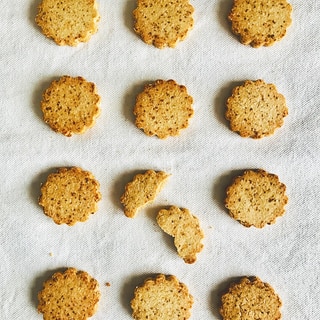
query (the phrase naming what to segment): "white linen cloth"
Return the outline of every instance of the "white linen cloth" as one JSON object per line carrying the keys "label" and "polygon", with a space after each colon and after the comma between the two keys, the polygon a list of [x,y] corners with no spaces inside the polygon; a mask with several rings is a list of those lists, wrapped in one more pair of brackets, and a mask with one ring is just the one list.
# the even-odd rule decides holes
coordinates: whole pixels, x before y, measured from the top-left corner
{"label": "white linen cloth", "polygon": [[[195,300],[191,319],[219,319],[219,298],[230,282],[244,275],[254,275],[271,284],[283,300],[282,315],[285,320],[320,319],[320,268],[319,264],[320,236],[319,201],[320,179],[320,80],[320,1],[291,0],[293,22],[285,37],[272,47],[255,49],[241,44],[231,32],[227,17],[232,0],[193,0],[195,25],[185,41],[179,43],[175,49],[159,49],[145,44],[133,31],[132,11],[136,5],[134,0],[99,1],[99,30],[88,43],[72,47],[60,47],[44,36],[34,22],[38,1],[31,0],[21,1],[2,0],[0,4],[1,19],[0,154],[2,167],[0,230],[0,319],[42,319],[37,312],[37,294],[43,283],[53,272],[69,267],[85,270],[99,281],[102,294],[98,310],[92,319],[131,319],[130,301],[134,288],[148,276],[160,273],[173,274],[188,286]],[[225,188],[234,176],[243,169],[260,168],[276,174],[286,186],[289,199],[285,215],[277,220],[276,224],[261,229],[245,228],[229,216],[223,205]],[[83,77],[95,83],[101,96],[101,114],[94,127],[84,134],[68,138],[54,132],[43,122],[40,108],[41,94],[52,80],[66,74]],[[246,139],[231,131],[224,117],[225,102],[233,87],[243,81],[258,79],[274,84],[287,100],[289,111],[284,124],[274,135],[260,140]],[[102,199],[99,203],[99,210],[86,222],[71,227],[56,224],[44,215],[38,201],[40,185],[50,173],[60,166],[78,166],[93,173],[101,185]],[[180,136],[163,140],[147,136],[135,126],[132,111],[136,95],[142,90],[143,85],[158,79],[172,79],[185,86],[193,97],[195,113],[188,128],[182,131]],[[165,235],[156,224],[155,217],[158,209],[171,204],[187,208],[198,217],[205,234],[204,247],[195,264],[187,265],[177,255],[171,238]],[[164,170],[172,175],[155,201],[140,211],[135,219],[125,218],[119,200],[125,185],[136,173],[147,169]]]}

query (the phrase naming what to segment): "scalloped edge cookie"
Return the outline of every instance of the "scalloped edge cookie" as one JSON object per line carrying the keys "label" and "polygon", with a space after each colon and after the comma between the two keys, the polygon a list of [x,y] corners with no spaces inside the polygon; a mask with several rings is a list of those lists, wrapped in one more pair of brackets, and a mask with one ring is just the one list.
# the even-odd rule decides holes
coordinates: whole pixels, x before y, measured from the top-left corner
{"label": "scalloped edge cookie", "polygon": [[257,277],[244,277],[237,283],[232,283],[229,288],[228,292],[222,295],[221,300],[220,314],[224,320],[250,320],[254,319],[265,320],[277,320],[281,319],[281,314],[280,309],[282,305],[281,299],[272,287],[267,283],[263,282]]}
{"label": "scalloped edge cookie", "polygon": [[194,8],[190,3],[189,0],[176,0],[172,1],[152,0],[137,0],[137,8],[133,11],[134,21],[135,19],[134,28],[135,31],[145,43],[154,45],[156,47],[161,49],[165,47],[169,47],[174,48],[178,42],[184,40],[187,36],[188,32],[193,28],[194,22],[193,16]]}
{"label": "scalloped edge cookie", "polygon": [[191,315],[191,309],[194,301],[186,285],[182,283],[173,275],[165,276],[167,275],[160,274],[153,279],[151,278],[146,279],[143,284],[135,289],[134,293],[134,297],[131,301],[131,307],[133,311],[132,315],[134,319],[139,320],[150,319],[157,320],[172,320],[189,319]]}
{"label": "scalloped edge cookie", "polygon": [[83,133],[94,126],[96,119],[100,114],[100,97],[97,91],[97,87],[93,82],[89,82],[81,76],[73,77],[65,75],[58,80],[54,80],[46,90],[44,91],[41,103],[41,108],[44,120],[51,128],[51,129],[68,137],[70,137],[74,134],[79,134]]}
{"label": "scalloped edge cookie", "polygon": [[49,174],[45,183],[41,187],[41,194],[39,198],[39,205],[43,207],[43,212],[57,224],[66,224],[70,226],[74,225],[77,222],[83,222],[87,220],[91,214],[95,213],[98,209],[97,203],[101,199],[101,195],[99,191],[100,185],[99,183],[90,172],[82,170],[81,168],[75,167],[69,168],[60,168],[54,173]]}
{"label": "scalloped edge cookie", "polygon": [[99,283],[86,272],[78,270],[74,268],[69,268],[62,273],[58,272],[54,273],[51,278],[44,282],[42,290],[38,294],[38,312],[43,314],[43,320],[62,319],[84,320],[94,315],[97,309],[100,298]]}
{"label": "scalloped edge cookie", "polygon": [[255,139],[259,139],[271,135],[284,124],[284,119],[288,114],[288,108],[286,104],[286,100],[284,96],[278,92],[276,86],[273,84],[268,84],[264,81],[260,79],[255,81],[247,80],[243,84],[233,88],[232,95],[227,99],[225,117],[229,121],[231,130],[238,133],[241,137],[249,137]]}
{"label": "scalloped edge cookie", "polygon": [[38,12],[35,19],[37,25],[41,28],[42,32],[45,36],[54,40],[56,44],[61,46],[64,45],[75,46],[82,42],[87,42],[93,34],[97,32],[97,24],[100,18],[100,17],[97,7],[97,2],[94,0],[84,0],[80,1],[74,0],[65,0],[61,1],[51,0],[42,0],[38,7]]}
{"label": "scalloped edge cookie", "polygon": [[189,124],[189,119],[193,116],[194,112],[192,107],[193,103],[193,98],[188,94],[187,89],[184,85],[179,85],[172,79],[170,80],[158,80],[153,83],[145,85],[144,89],[137,97],[133,113],[136,117],[135,123],[138,128],[143,130],[146,135],[151,136],[156,136],[161,139],[165,139],[170,136],[178,136],[181,130],[187,128]]}
{"label": "scalloped edge cookie", "polygon": [[227,189],[226,194],[225,205],[229,212],[230,216],[246,227],[254,226],[257,228],[262,228],[266,225],[274,224],[277,218],[281,216],[285,213],[285,206],[288,202],[288,198],[286,194],[286,188],[285,184],[281,183],[277,175],[269,173],[261,169],[256,170],[247,170],[241,175],[236,177],[231,185]]}
{"label": "scalloped edge cookie", "polygon": [[246,45],[250,45],[255,48],[263,46],[270,46],[284,37],[289,26],[291,25],[292,21],[291,17],[292,7],[286,0],[270,0],[266,1],[262,0],[234,0],[233,6],[229,14],[228,18],[231,22],[233,33],[240,37],[240,42]]}

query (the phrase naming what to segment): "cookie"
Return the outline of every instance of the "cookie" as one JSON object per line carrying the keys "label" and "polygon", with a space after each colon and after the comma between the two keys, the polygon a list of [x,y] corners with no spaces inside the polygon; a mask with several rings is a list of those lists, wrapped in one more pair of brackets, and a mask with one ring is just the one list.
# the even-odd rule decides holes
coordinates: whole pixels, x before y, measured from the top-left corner
{"label": "cookie", "polygon": [[231,97],[228,98],[226,104],[226,111],[225,115],[227,120],[229,120],[231,130],[239,133],[243,137],[249,137],[255,139],[257,139],[272,135],[276,129],[281,127],[284,123],[284,119],[288,114],[288,110],[285,98],[282,94],[278,93],[276,86],[273,84],[268,84],[261,80],[252,81],[248,80],[243,85],[237,86],[233,89]]}
{"label": "cookie", "polygon": [[87,42],[93,34],[97,32],[97,24],[100,18],[100,16],[97,8],[97,4],[95,0],[85,0],[81,1],[73,0],[64,0],[60,1],[52,0],[42,0],[38,7],[38,12],[35,19],[36,23],[41,29],[44,35],[54,40],[59,45],[64,45],[75,46],[82,42]]}
{"label": "cookie", "polygon": [[43,314],[43,320],[52,320],[56,319],[65,320],[69,319],[78,320],[84,320],[92,316],[96,311],[100,297],[99,283],[86,272],[78,270],[74,268],[69,268],[63,273],[58,272],[54,273],[50,279],[44,282],[42,291],[38,292],[38,312]]}
{"label": "cookie", "polygon": [[257,48],[263,46],[270,46],[284,37],[292,21],[291,17],[292,7],[286,0],[234,0],[233,6],[228,17],[231,22],[231,25],[233,33],[240,37],[241,43]]}
{"label": "cookie", "polygon": [[142,207],[148,203],[152,202],[161,190],[163,185],[169,176],[167,173],[161,171],[157,172],[152,170],[148,170],[144,173],[138,174],[134,177],[132,181],[127,184],[124,192],[120,199],[121,203],[122,203],[124,208],[124,212],[126,216],[132,218],[136,216],[138,210]]}
{"label": "cookie", "polygon": [[154,0],[137,0],[137,8],[133,11],[134,21],[135,19],[134,28],[135,32],[140,36],[145,43],[153,45],[158,48],[171,47],[175,47],[178,42],[184,40],[187,36],[188,32],[193,28],[194,22],[193,16],[194,8],[189,2],[189,0],[176,0],[172,1]]}
{"label": "cookie", "polygon": [[288,203],[288,198],[286,194],[286,186],[280,182],[278,176],[259,169],[261,170],[247,170],[241,175],[235,178],[232,184],[227,189],[225,202],[225,206],[229,211],[229,215],[246,227],[254,226],[258,228],[262,228],[266,225],[275,223],[276,219],[284,214],[285,210],[284,206]]}
{"label": "cookie", "polygon": [[79,134],[84,132],[95,124],[95,120],[100,113],[100,96],[98,95],[96,86],[94,83],[86,81],[83,77],[76,77],[64,76],[57,80],[53,81],[49,87],[44,91],[41,103],[41,109],[43,113],[43,119],[53,130],[69,137],[73,134]]}
{"label": "cookie", "polygon": [[280,309],[282,305],[280,298],[271,286],[267,283],[262,282],[258,277],[243,277],[240,282],[231,284],[229,291],[221,297],[222,302],[220,310],[223,320],[251,320],[255,319],[264,320],[277,320],[281,319],[281,314]]}
{"label": "cookie", "polygon": [[162,80],[158,80],[153,83],[146,85],[143,91],[137,96],[133,114],[137,117],[135,123],[138,128],[143,130],[148,136],[153,136],[155,135],[162,139],[164,139],[170,136],[178,136],[181,130],[188,127],[190,118],[192,117],[194,112],[192,107],[193,103],[193,99],[187,92],[187,87],[178,84],[173,80],[166,81]]}
{"label": "cookie", "polygon": [[173,206],[168,209],[169,210],[164,209],[160,210],[157,216],[157,222],[161,229],[165,232],[174,237],[174,243],[177,249],[179,256],[181,256],[186,263],[191,264],[195,262],[197,258],[196,254],[203,250],[202,238],[203,240],[204,235],[199,222],[198,218],[190,213],[189,209],[180,208]]}
{"label": "cookie", "polygon": [[39,199],[39,203],[43,208],[45,214],[53,219],[56,224],[62,224],[73,225],[77,222],[83,222],[87,220],[89,216],[97,211],[97,202],[101,199],[101,195],[99,191],[99,182],[95,180],[94,176],[89,172],[77,167],[73,167],[71,168],[61,168],[55,173],[49,175],[46,182],[41,187],[41,194]]}
{"label": "cookie", "polygon": [[175,276],[166,276],[161,274],[153,279],[147,279],[142,286],[136,288],[134,292],[134,297],[131,301],[131,306],[133,311],[132,315],[134,319],[139,320],[151,319],[154,320],[182,320],[189,319],[191,315],[191,310],[193,303],[193,297],[189,292],[187,286],[179,281]]}

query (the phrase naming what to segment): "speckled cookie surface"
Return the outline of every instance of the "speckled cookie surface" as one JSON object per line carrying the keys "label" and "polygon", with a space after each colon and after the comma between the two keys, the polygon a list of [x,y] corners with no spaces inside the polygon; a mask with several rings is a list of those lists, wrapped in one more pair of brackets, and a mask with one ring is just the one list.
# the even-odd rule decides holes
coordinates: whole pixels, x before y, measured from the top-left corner
{"label": "speckled cookie surface", "polygon": [[57,272],[52,275],[51,279],[47,280],[43,285],[43,289],[38,294],[38,312],[43,314],[43,320],[85,320],[92,316],[96,311],[100,297],[99,283],[86,272],[78,270],[74,268],[68,268],[64,273]]}
{"label": "speckled cookie surface", "polygon": [[81,42],[86,42],[90,39],[91,35],[97,32],[97,23],[100,17],[97,7],[97,4],[95,0],[84,0],[80,1],[76,0],[62,0],[58,1],[54,0],[42,0],[38,7],[38,12],[35,21],[40,27],[44,35],[54,40],[59,45],[64,45],[75,46]]}
{"label": "speckled cookie surface", "polygon": [[133,13],[135,21],[134,29],[139,36],[148,44],[152,44],[156,47],[160,48],[167,47],[175,47],[178,42],[184,40],[189,32],[193,27],[194,23],[193,16],[194,9],[188,0],[175,0],[171,1],[155,0],[137,0],[137,6]]}
{"label": "speckled cookie surface", "polygon": [[191,310],[193,303],[193,299],[186,285],[182,283],[174,276],[166,276],[162,274],[152,279],[147,279],[142,286],[135,288],[134,297],[131,302],[131,306],[133,311],[133,318],[137,320],[143,320],[147,319],[158,320],[185,320],[190,318],[191,314]]}
{"label": "speckled cookie surface", "polygon": [[267,283],[262,282],[258,277],[243,277],[239,283],[231,284],[229,291],[222,296],[222,302],[220,310],[223,320],[277,320],[281,319],[281,314],[280,310],[282,303],[280,298],[271,286]]}
{"label": "speckled cookie surface", "polygon": [[83,77],[76,77],[64,76],[57,80],[53,81],[49,87],[44,91],[41,103],[41,109],[43,113],[43,119],[53,130],[69,137],[75,134],[79,134],[84,132],[95,124],[96,119],[100,113],[100,96],[98,95],[96,86],[94,83],[86,81]]}
{"label": "speckled cookie surface", "polygon": [[197,258],[197,253],[201,252],[203,248],[202,240],[204,237],[198,218],[190,213],[191,212],[187,209],[173,206],[168,209],[164,209],[160,210],[157,216],[157,222],[163,231],[174,237],[174,243],[177,249],[179,256],[181,256],[185,262],[191,264],[195,262]]}
{"label": "speckled cookie surface", "polygon": [[225,206],[229,211],[229,215],[247,227],[254,226],[258,228],[262,228],[266,225],[275,223],[276,219],[284,214],[285,210],[285,206],[288,202],[288,198],[286,194],[286,186],[280,182],[278,176],[267,172],[263,170],[247,170],[241,175],[235,178],[232,184],[227,189],[225,202]]}
{"label": "speckled cookie surface", "polygon": [[255,139],[257,139],[272,135],[276,129],[281,127],[284,123],[284,119],[288,114],[288,110],[285,97],[277,91],[275,84],[268,84],[264,81],[260,79],[255,81],[245,81],[243,85],[237,86],[233,89],[232,95],[228,99],[226,103],[226,111],[225,115],[227,120],[229,120],[231,130],[237,132],[243,137],[249,137]]}
{"label": "speckled cookie surface", "polygon": [[137,96],[133,114],[136,116],[136,126],[141,129],[149,136],[153,136],[155,135],[162,139],[164,139],[170,136],[178,136],[181,130],[187,128],[189,124],[189,120],[193,115],[194,112],[192,107],[193,103],[193,98],[189,95],[185,86],[177,84],[174,80],[158,80],[153,83],[146,85],[143,91]]}
{"label": "speckled cookie surface", "polygon": [[87,220],[89,216],[97,211],[97,204],[101,197],[99,190],[99,183],[90,172],[80,169],[82,168],[74,167],[72,168],[61,168],[55,173],[49,175],[46,182],[41,187],[41,195],[39,199],[39,203],[43,208],[45,214],[53,219],[56,224],[62,224],[73,225],[77,222],[83,222]]}
{"label": "speckled cookie surface", "polygon": [[162,171],[147,170],[146,172],[139,174],[135,175],[132,181],[127,184],[124,192],[120,199],[121,203],[122,203],[124,208],[124,212],[126,216],[131,218],[135,217],[139,209],[148,203],[152,202],[161,190],[169,175]]}
{"label": "speckled cookie surface", "polygon": [[290,4],[285,0],[234,0],[233,7],[228,17],[232,25],[232,31],[239,36],[242,43],[246,45],[250,45],[253,47],[268,46],[272,45],[284,37],[292,21],[291,16],[292,8]]}

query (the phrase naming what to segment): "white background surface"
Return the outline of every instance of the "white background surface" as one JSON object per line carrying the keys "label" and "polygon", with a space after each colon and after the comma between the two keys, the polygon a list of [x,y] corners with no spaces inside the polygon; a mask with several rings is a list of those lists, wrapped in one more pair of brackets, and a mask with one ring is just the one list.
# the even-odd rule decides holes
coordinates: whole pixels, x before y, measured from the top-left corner
{"label": "white background surface", "polygon": [[[100,19],[98,33],[87,43],[74,47],[61,47],[44,37],[34,22],[38,1],[2,0],[0,4],[1,28],[0,144],[2,176],[0,187],[1,201],[0,228],[0,319],[42,319],[37,312],[37,294],[45,280],[54,272],[71,266],[88,272],[100,282],[102,296],[94,319],[131,319],[130,301],[135,286],[141,284],[145,277],[159,273],[174,274],[188,286],[195,300],[191,319],[218,319],[219,296],[231,281],[245,275],[256,275],[273,286],[283,300],[283,320],[320,319],[319,301],[320,297],[319,261],[320,239],[319,227],[320,155],[319,143],[320,71],[319,1],[290,0],[293,7],[293,22],[285,38],[271,47],[256,49],[242,45],[232,33],[227,18],[232,0],[193,0],[195,25],[189,36],[174,49],[159,49],[145,44],[133,31],[132,11],[136,5],[134,0],[99,1]],[[261,168],[278,175],[281,181],[286,184],[289,201],[285,215],[277,220],[276,224],[262,229],[246,228],[230,218],[223,206],[225,188],[234,176],[247,168]],[[261,140],[245,139],[230,131],[224,116],[224,104],[234,85],[259,78],[276,85],[287,100],[289,112],[283,127],[272,136]],[[65,74],[84,77],[96,84],[102,99],[102,112],[94,127],[84,134],[68,138],[54,132],[43,122],[40,108],[41,94],[51,81]],[[61,166],[79,166],[92,172],[101,185],[102,199],[99,203],[99,210],[85,223],[79,223],[72,227],[54,224],[51,219],[45,216],[37,203],[41,184],[52,171]],[[178,137],[161,140],[147,136],[135,127],[132,111],[136,95],[142,90],[144,84],[155,80],[171,78],[186,86],[193,97],[195,114],[188,128]],[[171,239],[160,230],[155,221],[157,209],[169,205],[185,207],[198,216],[205,234],[204,249],[195,264],[187,265],[177,255]],[[124,216],[119,199],[127,182],[137,173],[147,169],[164,170],[172,175],[155,202],[141,211],[134,220]],[[111,287],[103,286],[110,281]]]}

